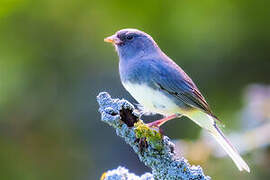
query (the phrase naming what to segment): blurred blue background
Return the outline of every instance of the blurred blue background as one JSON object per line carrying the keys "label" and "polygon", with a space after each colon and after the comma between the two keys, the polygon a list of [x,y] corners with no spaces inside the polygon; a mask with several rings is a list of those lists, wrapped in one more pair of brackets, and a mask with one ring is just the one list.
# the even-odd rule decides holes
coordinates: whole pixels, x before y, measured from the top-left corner
{"label": "blurred blue background", "polygon": [[[140,0],[134,1],[114,0],[110,1],[76,0],[0,0],[0,170],[0,179],[16,180],[75,179],[98,179],[104,171],[115,168],[120,164],[138,175],[150,170],[141,163],[130,147],[114,134],[114,130],[100,121],[96,96],[101,91],[107,91],[114,97],[125,98],[136,103],[122,87],[118,73],[118,59],[113,47],[103,42],[104,37],[108,36],[123,28],[137,28],[150,34],[164,51],[181,66],[189,74],[205,96],[214,111],[226,125],[226,131],[237,131],[244,126],[239,114],[246,105],[244,93],[249,84],[270,84],[270,20],[269,1],[238,0],[218,1],[211,0],[199,1],[168,1]],[[199,163],[213,179],[270,179],[270,148],[266,144],[263,148],[248,152],[244,156],[251,168],[251,174],[240,173],[229,158],[211,158]],[[174,139],[184,139],[194,141],[200,136],[200,128],[190,121],[184,119],[171,121],[164,125],[164,133]],[[270,112],[267,107],[264,112]]]}

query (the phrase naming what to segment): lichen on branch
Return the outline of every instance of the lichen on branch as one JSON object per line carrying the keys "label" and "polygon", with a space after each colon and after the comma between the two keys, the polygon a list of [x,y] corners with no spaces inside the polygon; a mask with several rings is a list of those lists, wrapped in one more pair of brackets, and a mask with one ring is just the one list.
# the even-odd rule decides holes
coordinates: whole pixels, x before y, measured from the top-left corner
{"label": "lichen on branch", "polygon": [[[109,94],[105,92],[101,92],[97,97],[97,100],[100,106],[99,111],[101,114],[101,120],[106,123],[115,128],[117,135],[124,138],[125,142],[131,146],[140,159],[144,164],[152,169],[152,178],[162,180],[207,180],[212,179],[208,176],[205,176],[200,166],[192,166],[182,157],[180,158],[175,156],[175,152],[174,151],[175,147],[174,145],[167,136],[163,136],[155,129],[150,128],[140,120],[140,115],[135,109],[133,105],[127,101],[123,99],[112,99]],[[101,177],[105,180],[128,180],[128,175],[122,176],[116,176],[120,178],[114,178],[107,173],[106,173]],[[133,175],[132,173],[125,172],[125,174]],[[140,179],[138,176],[138,180]]]}

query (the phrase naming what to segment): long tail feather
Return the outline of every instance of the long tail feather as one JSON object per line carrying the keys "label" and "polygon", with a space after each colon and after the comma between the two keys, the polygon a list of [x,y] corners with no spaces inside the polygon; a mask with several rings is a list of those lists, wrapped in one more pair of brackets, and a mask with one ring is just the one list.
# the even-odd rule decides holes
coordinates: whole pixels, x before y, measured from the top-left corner
{"label": "long tail feather", "polygon": [[211,134],[215,139],[222,147],[231,158],[234,162],[240,171],[245,170],[248,172],[250,172],[249,166],[247,164],[242,158],[239,154],[235,148],[216,125],[214,125],[214,129],[210,131]]}
{"label": "long tail feather", "polygon": [[247,164],[242,158],[239,154],[235,148],[225,136],[222,132],[218,127],[215,122],[213,118],[205,113],[198,110],[199,111],[194,111],[190,113],[187,114],[187,116],[200,126],[209,131],[210,133],[214,138],[221,146],[231,158],[236,165],[240,171],[244,170],[248,172],[250,172],[249,166]]}

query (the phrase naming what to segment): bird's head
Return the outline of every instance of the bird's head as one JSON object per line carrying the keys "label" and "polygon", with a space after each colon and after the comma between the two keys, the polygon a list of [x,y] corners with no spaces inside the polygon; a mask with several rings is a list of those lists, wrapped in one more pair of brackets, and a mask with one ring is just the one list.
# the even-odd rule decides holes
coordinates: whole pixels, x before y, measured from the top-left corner
{"label": "bird's head", "polygon": [[136,29],[123,29],[118,31],[113,35],[104,39],[105,42],[109,42],[114,44],[119,55],[120,59],[128,59],[138,57],[150,56],[155,54],[155,53],[160,51],[157,45],[150,35]]}

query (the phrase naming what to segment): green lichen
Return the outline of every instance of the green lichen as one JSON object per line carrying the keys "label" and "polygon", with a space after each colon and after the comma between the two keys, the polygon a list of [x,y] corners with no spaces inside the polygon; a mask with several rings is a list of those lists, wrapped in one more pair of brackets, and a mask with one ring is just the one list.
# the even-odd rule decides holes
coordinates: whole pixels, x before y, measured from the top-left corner
{"label": "green lichen", "polygon": [[158,129],[152,128],[150,128],[147,124],[143,123],[144,122],[140,120],[134,124],[135,129],[134,130],[135,133],[137,138],[146,138],[146,140],[149,144],[154,145],[152,146],[158,150],[161,150],[162,146],[162,137],[161,133],[159,133]]}

